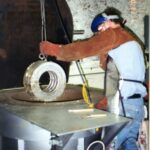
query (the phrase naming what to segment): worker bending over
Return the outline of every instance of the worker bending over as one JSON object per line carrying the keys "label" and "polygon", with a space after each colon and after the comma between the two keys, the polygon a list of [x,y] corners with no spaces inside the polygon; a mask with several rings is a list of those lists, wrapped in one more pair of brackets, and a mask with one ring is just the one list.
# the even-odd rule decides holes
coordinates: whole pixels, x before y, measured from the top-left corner
{"label": "worker bending over", "polygon": [[[140,45],[136,39],[131,32],[127,31],[124,26],[125,22],[121,15],[121,11],[111,7],[107,7],[103,12],[96,16],[92,22],[91,27],[92,31],[94,32],[94,36],[88,39],[83,41],[79,41],[64,45],[59,44],[55,44],[47,41],[42,41],[40,44],[40,51],[46,55],[55,56],[58,60],[65,61],[75,61],[86,57],[95,56],[99,56],[100,61],[100,65],[106,72],[106,98],[94,106],[97,108],[102,108],[103,104],[107,104],[107,110],[113,113],[117,113],[123,116],[129,117],[134,119],[117,135],[115,143],[115,148],[116,150],[121,146],[125,150],[138,150],[136,143],[137,138],[139,129],[144,116],[143,102],[143,98],[146,94],[146,89],[142,84],[144,80],[145,76],[145,69],[143,53]],[[119,104],[115,103],[118,99],[116,97],[117,92],[119,95]]]}

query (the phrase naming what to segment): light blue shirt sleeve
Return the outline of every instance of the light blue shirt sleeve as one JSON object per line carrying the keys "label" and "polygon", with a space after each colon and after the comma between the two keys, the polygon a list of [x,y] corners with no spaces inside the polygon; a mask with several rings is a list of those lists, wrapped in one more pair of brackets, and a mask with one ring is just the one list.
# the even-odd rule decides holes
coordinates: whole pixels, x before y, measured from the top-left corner
{"label": "light blue shirt sleeve", "polygon": [[[108,53],[109,55],[114,61],[117,67],[120,74],[120,78],[123,79],[128,79],[141,81],[143,82],[145,78],[145,67],[143,53],[140,45],[135,41],[129,41],[131,42],[127,42],[112,50]],[[125,98],[134,94],[137,93],[141,94],[143,97],[147,94],[146,89],[142,84],[133,82],[123,81],[120,91],[121,91],[121,95]],[[122,82],[121,80],[120,82]]]}

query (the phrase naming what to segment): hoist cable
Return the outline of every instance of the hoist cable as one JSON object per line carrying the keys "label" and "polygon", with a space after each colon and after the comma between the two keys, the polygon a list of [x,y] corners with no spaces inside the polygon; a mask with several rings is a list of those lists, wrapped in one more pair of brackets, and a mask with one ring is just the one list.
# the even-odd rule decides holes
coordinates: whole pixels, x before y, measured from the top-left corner
{"label": "hoist cable", "polygon": [[[40,4],[41,16],[41,41],[46,41],[47,39],[46,23],[45,10],[45,0],[40,0]],[[39,54],[39,58],[42,60],[46,60],[47,58],[47,56],[43,53],[42,52]]]}
{"label": "hoist cable", "polygon": [[41,36],[41,40],[44,41],[45,39],[45,42],[47,38],[46,29],[46,23],[45,10],[45,0],[40,0],[41,12],[41,19],[42,23]]}

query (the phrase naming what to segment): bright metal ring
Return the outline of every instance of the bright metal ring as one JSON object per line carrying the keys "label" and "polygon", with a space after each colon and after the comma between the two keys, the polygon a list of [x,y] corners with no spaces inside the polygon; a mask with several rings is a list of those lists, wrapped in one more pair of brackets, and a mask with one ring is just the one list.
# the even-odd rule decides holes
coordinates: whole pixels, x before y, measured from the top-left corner
{"label": "bright metal ring", "polygon": [[42,53],[39,54],[39,59],[42,60],[46,60],[47,59],[45,55]]}
{"label": "bright metal ring", "polygon": [[[25,88],[26,92],[35,97],[35,101],[56,101],[59,96],[61,96],[64,91],[66,84],[66,76],[64,70],[57,64],[53,62],[42,61],[38,61],[33,63],[26,69],[23,80],[23,84]],[[41,79],[44,74],[46,74],[48,78],[48,84],[41,84],[40,82]]]}

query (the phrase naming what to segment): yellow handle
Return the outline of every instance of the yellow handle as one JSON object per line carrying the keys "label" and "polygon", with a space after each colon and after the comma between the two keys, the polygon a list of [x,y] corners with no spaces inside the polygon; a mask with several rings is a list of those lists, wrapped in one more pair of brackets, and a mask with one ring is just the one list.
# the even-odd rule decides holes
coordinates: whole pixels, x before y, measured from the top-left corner
{"label": "yellow handle", "polygon": [[87,84],[85,82],[82,87],[82,95],[85,102],[86,103],[88,104],[90,108],[93,108],[94,106],[94,104],[90,102],[90,99],[88,95],[87,88]]}

